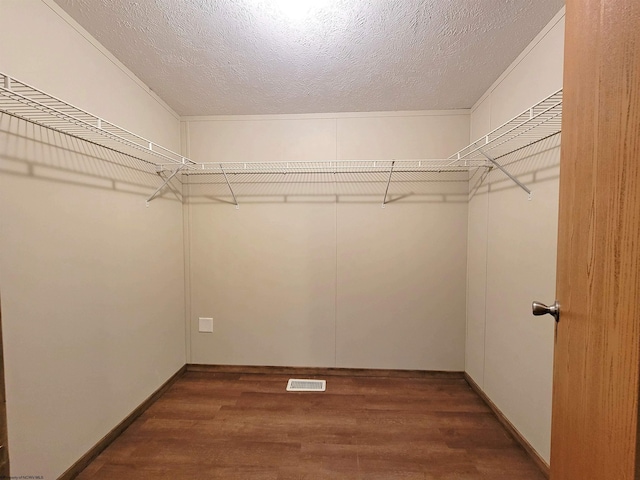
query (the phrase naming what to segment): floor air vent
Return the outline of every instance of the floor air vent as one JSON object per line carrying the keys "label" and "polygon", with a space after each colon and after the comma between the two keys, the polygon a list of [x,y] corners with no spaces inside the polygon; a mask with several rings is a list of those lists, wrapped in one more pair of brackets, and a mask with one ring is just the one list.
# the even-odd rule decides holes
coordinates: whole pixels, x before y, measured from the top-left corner
{"label": "floor air vent", "polygon": [[326,380],[296,379],[289,379],[286,390],[293,392],[322,392],[326,390]]}

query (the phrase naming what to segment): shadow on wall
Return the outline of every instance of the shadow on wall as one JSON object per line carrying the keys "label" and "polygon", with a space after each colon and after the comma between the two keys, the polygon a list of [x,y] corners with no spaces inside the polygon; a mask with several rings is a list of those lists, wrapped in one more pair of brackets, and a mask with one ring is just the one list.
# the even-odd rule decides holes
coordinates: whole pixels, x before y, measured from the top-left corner
{"label": "shadow on wall", "polygon": [[[471,172],[463,171],[435,172],[393,171],[389,183],[389,172],[341,173],[246,173],[224,175],[217,173],[184,175],[183,180],[185,201],[192,205],[215,205],[226,206],[235,204],[230,189],[234,192],[239,204],[274,203],[363,203],[382,204],[387,186],[386,203],[466,203],[474,196],[496,191],[521,188],[498,168],[487,169],[482,168]],[[560,135],[556,134],[496,159],[502,165],[516,178],[533,190],[536,183],[558,178]]]}
{"label": "shadow on wall", "polygon": [[[327,173],[230,173],[226,177],[219,173],[177,175],[158,193],[157,197],[197,205],[229,206],[235,204],[231,189],[240,204],[307,203],[364,203],[368,204],[419,203],[467,203],[473,196],[520,187],[497,168],[489,170],[483,168],[475,171],[447,171],[435,172],[393,171],[389,182],[389,172]],[[0,112],[0,173],[138,195],[147,199],[163,185],[170,172],[157,172],[155,164],[4,114]],[[544,140],[497,159],[513,175],[530,188],[537,183],[558,178],[560,135],[555,135]]]}
{"label": "shadow on wall", "polygon": [[[552,180],[559,178],[560,153],[561,135],[557,134],[497,159],[496,160],[521,182],[535,193],[535,184]],[[499,169],[495,168],[491,170],[475,170],[470,176],[469,187],[470,191],[469,200],[477,195],[481,195],[504,190],[519,189],[521,188]],[[523,190],[522,195],[528,195]]]}
{"label": "shadow on wall", "polygon": [[[0,112],[0,174],[30,177],[39,180],[107,190],[137,195],[148,198],[164,183],[166,172],[157,173],[155,165],[136,158],[11,116]],[[182,186],[176,177],[157,196],[174,201],[182,202]]]}
{"label": "shadow on wall", "polygon": [[363,203],[382,204],[386,194],[386,203],[402,202],[407,203],[466,203],[468,195],[468,175],[467,171],[447,172],[394,171],[389,182],[389,172],[313,173],[252,173],[228,174],[226,180],[223,174],[191,175],[183,176],[185,198],[189,204],[234,204],[229,188],[232,188],[240,204],[273,203]]}
{"label": "shadow on wall", "polygon": [[[50,129],[0,112],[0,174],[30,177],[34,179],[133,194],[148,198],[160,187],[171,172],[157,173],[155,164]],[[381,204],[386,197],[386,204],[398,202],[409,203],[466,203],[468,195],[468,172],[430,172],[394,171],[390,182],[388,172],[342,173],[287,173],[229,174],[228,179],[240,204],[273,203],[362,203]],[[193,204],[207,204],[227,207],[234,204],[228,182],[221,173],[176,175],[158,195],[171,200]]]}

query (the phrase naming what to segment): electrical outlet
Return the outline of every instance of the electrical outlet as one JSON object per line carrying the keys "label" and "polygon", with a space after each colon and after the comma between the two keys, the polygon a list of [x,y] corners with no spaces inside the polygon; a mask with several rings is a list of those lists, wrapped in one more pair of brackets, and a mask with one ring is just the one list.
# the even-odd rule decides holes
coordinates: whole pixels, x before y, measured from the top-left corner
{"label": "electrical outlet", "polygon": [[213,318],[206,318],[200,317],[199,320],[199,332],[204,333],[213,333]]}

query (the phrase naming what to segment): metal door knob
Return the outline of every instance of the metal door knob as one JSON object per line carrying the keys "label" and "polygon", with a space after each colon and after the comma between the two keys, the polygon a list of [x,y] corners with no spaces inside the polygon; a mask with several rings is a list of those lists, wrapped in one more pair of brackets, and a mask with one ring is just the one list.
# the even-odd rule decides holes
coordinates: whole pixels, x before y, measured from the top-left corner
{"label": "metal door knob", "polygon": [[533,315],[538,316],[549,314],[553,316],[558,323],[560,314],[560,305],[556,300],[553,305],[549,306],[539,302],[534,301],[532,304],[532,311]]}

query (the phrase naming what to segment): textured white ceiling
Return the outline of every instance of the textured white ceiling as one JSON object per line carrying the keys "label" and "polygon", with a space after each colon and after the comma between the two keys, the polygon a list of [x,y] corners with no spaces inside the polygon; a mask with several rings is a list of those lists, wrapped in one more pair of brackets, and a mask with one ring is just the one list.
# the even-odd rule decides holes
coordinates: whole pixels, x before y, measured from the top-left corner
{"label": "textured white ceiling", "polygon": [[562,0],[142,0],[56,0],[56,2],[181,115],[346,112],[469,108],[497,78],[564,4]]}

